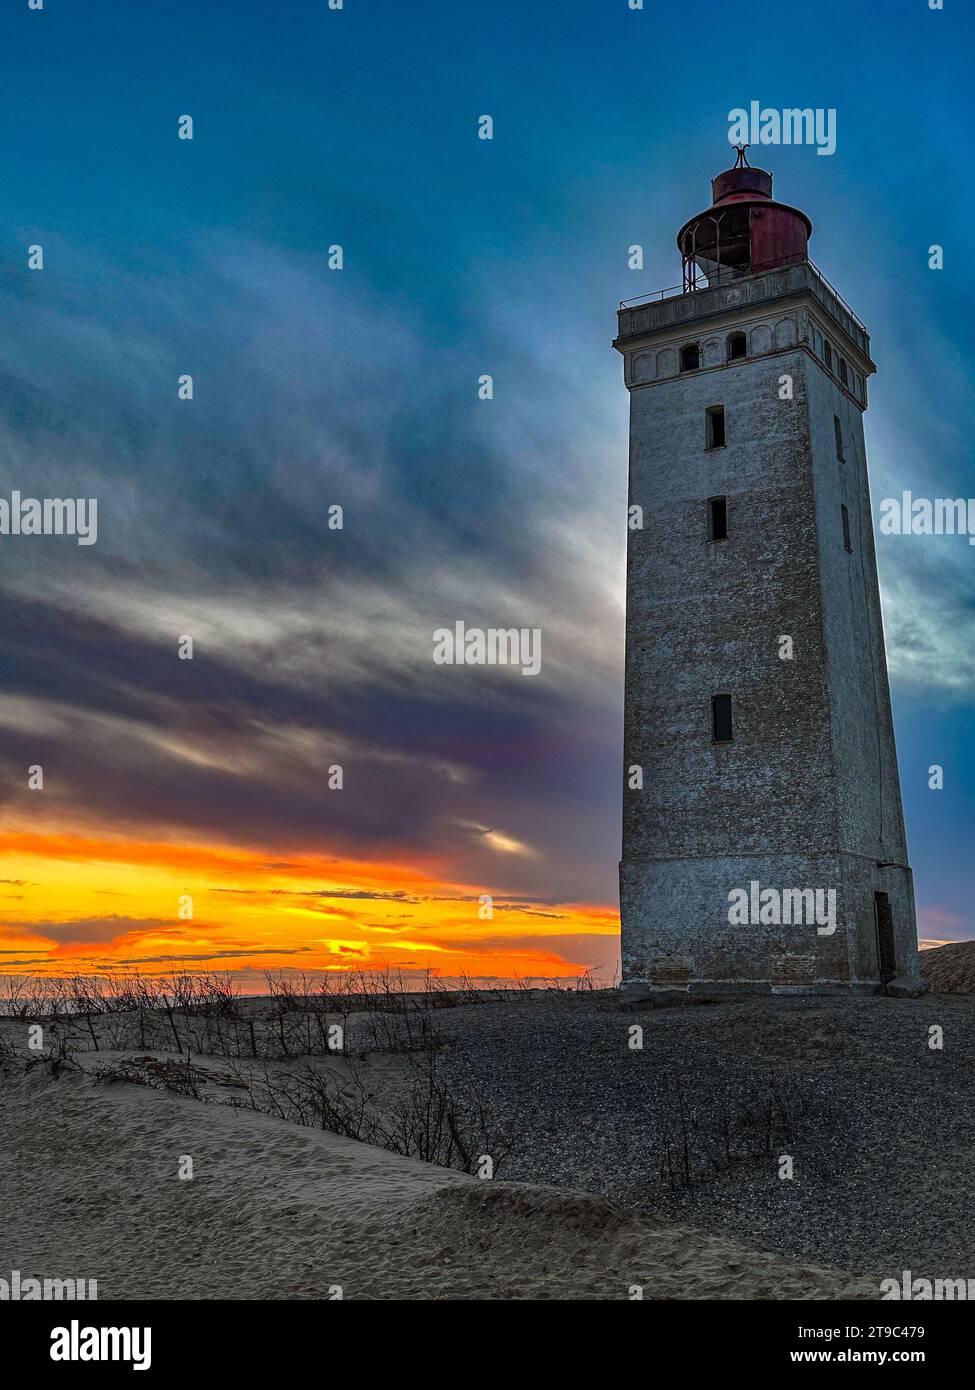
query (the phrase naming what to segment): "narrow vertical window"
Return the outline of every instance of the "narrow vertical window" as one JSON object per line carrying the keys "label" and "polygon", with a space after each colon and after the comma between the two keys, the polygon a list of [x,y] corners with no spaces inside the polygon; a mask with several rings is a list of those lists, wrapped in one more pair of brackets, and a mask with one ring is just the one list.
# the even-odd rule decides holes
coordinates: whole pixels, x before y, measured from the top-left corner
{"label": "narrow vertical window", "polygon": [[700,360],[699,345],[695,343],[686,345],[681,349],[680,356],[680,368],[681,372],[696,370],[699,368]]}
{"label": "narrow vertical window", "polygon": [[712,711],[712,737],[714,742],[733,742],[732,714],[732,697],[727,694],[718,694],[713,696],[711,701]]}
{"label": "narrow vertical window", "polygon": [[707,409],[706,414],[706,448],[711,449],[724,447],[726,442],[724,406],[715,406]]}
{"label": "narrow vertical window", "polygon": [[848,370],[846,360],[840,357],[839,368],[840,378],[843,385],[848,386]]}
{"label": "narrow vertical window", "polygon": [[728,535],[727,520],[727,500],[724,496],[708,498],[708,540],[713,541],[726,540]]}
{"label": "narrow vertical window", "polygon": [[841,461],[845,461],[843,449],[842,428],[840,420],[838,416],[834,415],[834,427],[836,454],[837,458]]}
{"label": "narrow vertical window", "polygon": [[736,332],[729,335],[727,342],[727,356],[728,360],[743,358],[747,355],[747,339],[745,333],[741,332]]}
{"label": "narrow vertical window", "polygon": [[830,343],[824,340],[824,360],[828,369],[832,370],[832,349]]}
{"label": "narrow vertical window", "polygon": [[847,551],[852,552],[852,546],[849,515],[846,505],[842,503],[841,508],[843,530],[844,546]]}

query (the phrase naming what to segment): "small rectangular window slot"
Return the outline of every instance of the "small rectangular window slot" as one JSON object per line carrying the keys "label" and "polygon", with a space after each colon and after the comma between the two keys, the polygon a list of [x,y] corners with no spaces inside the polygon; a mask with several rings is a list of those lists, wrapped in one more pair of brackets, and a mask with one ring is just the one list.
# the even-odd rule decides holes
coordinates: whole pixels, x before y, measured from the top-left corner
{"label": "small rectangular window slot", "polygon": [[728,536],[727,511],[727,500],[725,496],[708,498],[708,541],[717,541],[726,540]]}
{"label": "small rectangular window slot", "polygon": [[724,447],[726,443],[725,415],[723,406],[716,406],[706,409],[706,448],[711,449]]}
{"label": "small rectangular window slot", "polygon": [[727,694],[713,695],[711,700],[712,710],[712,737],[714,742],[733,742],[732,711],[732,697]]}

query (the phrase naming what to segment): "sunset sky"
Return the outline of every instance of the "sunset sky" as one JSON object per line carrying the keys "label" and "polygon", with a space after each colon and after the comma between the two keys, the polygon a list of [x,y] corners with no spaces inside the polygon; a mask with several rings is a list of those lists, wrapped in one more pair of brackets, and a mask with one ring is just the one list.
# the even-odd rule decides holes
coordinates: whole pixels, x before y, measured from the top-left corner
{"label": "sunset sky", "polygon": [[[904,488],[942,498],[971,495],[970,62],[974,22],[959,4],[935,14],[921,0],[788,6],[757,0],[730,23],[694,25],[684,5],[607,0],[478,4],[287,0],[275,5],[96,0],[82,5],[4,6],[0,29],[5,68],[0,226],[0,495],[97,497],[98,543],[84,548],[68,537],[0,537],[0,973],[61,973],[186,962],[258,984],[263,970],[390,966],[505,979],[616,969],[627,400],[613,339],[617,301],[679,281],[676,229],[709,201],[709,178],[729,163],[728,111],[749,104],[837,108],[836,155],[801,146],[750,152],[814,223],[810,254],[870,328],[877,368],[867,420],[874,505]],[[922,938],[973,937],[975,550],[959,537],[877,537],[897,735]],[[455,624],[542,629],[542,673],[433,665],[433,630]],[[928,270],[930,244],[945,246],[945,270]],[[494,141],[476,139],[481,114],[494,116]],[[627,268],[631,244],[645,246],[644,271]],[[44,270],[27,269],[30,245],[44,246]],[[945,790],[927,788],[933,763],[945,767]],[[493,375],[494,400],[477,399],[481,374]],[[176,138],[181,115],[193,115],[194,140]],[[328,247],[342,245],[344,269],[328,270]],[[177,399],[182,374],[193,375],[193,400]],[[28,789],[30,766],[43,766],[43,790]],[[178,659],[181,636],[193,636],[194,659]]]}

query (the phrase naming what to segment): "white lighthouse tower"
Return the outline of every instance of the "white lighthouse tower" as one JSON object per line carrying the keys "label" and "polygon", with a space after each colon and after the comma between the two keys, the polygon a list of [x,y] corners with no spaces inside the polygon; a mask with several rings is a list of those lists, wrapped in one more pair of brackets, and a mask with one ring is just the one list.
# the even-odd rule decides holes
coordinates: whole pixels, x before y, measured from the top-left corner
{"label": "white lighthouse tower", "polygon": [[620,877],[624,993],[637,996],[677,990],[715,995],[745,992],[915,992],[919,989],[914,898],[904,831],[875,557],[863,427],[872,362],[867,330],[808,258],[809,218],[772,198],[772,175],[749,167],[742,150],[737,165],[712,180],[713,204],[679,230],[684,280],[680,289],[620,307],[618,339],[631,406],[627,591],[623,846]]}

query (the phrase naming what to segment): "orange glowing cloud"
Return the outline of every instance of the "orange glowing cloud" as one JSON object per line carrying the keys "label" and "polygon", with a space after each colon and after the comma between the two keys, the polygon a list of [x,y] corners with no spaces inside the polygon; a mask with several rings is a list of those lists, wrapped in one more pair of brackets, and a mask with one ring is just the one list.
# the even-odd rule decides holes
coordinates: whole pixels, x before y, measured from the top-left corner
{"label": "orange glowing cloud", "polygon": [[220,844],[133,840],[111,835],[69,835],[55,829],[13,828],[0,838],[0,973],[78,973],[123,968],[162,968],[165,963],[196,963],[200,969],[331,971],[384,965],[452,977],[464,975],[502,979],[576,974],[596,962],[611,976],[617,956],[618,915],[613,908],[581,904],[550,905],[506,895],[493,885],[453,883],[437,875],[434,864],[362,860],[303,853],[288,855]]}

